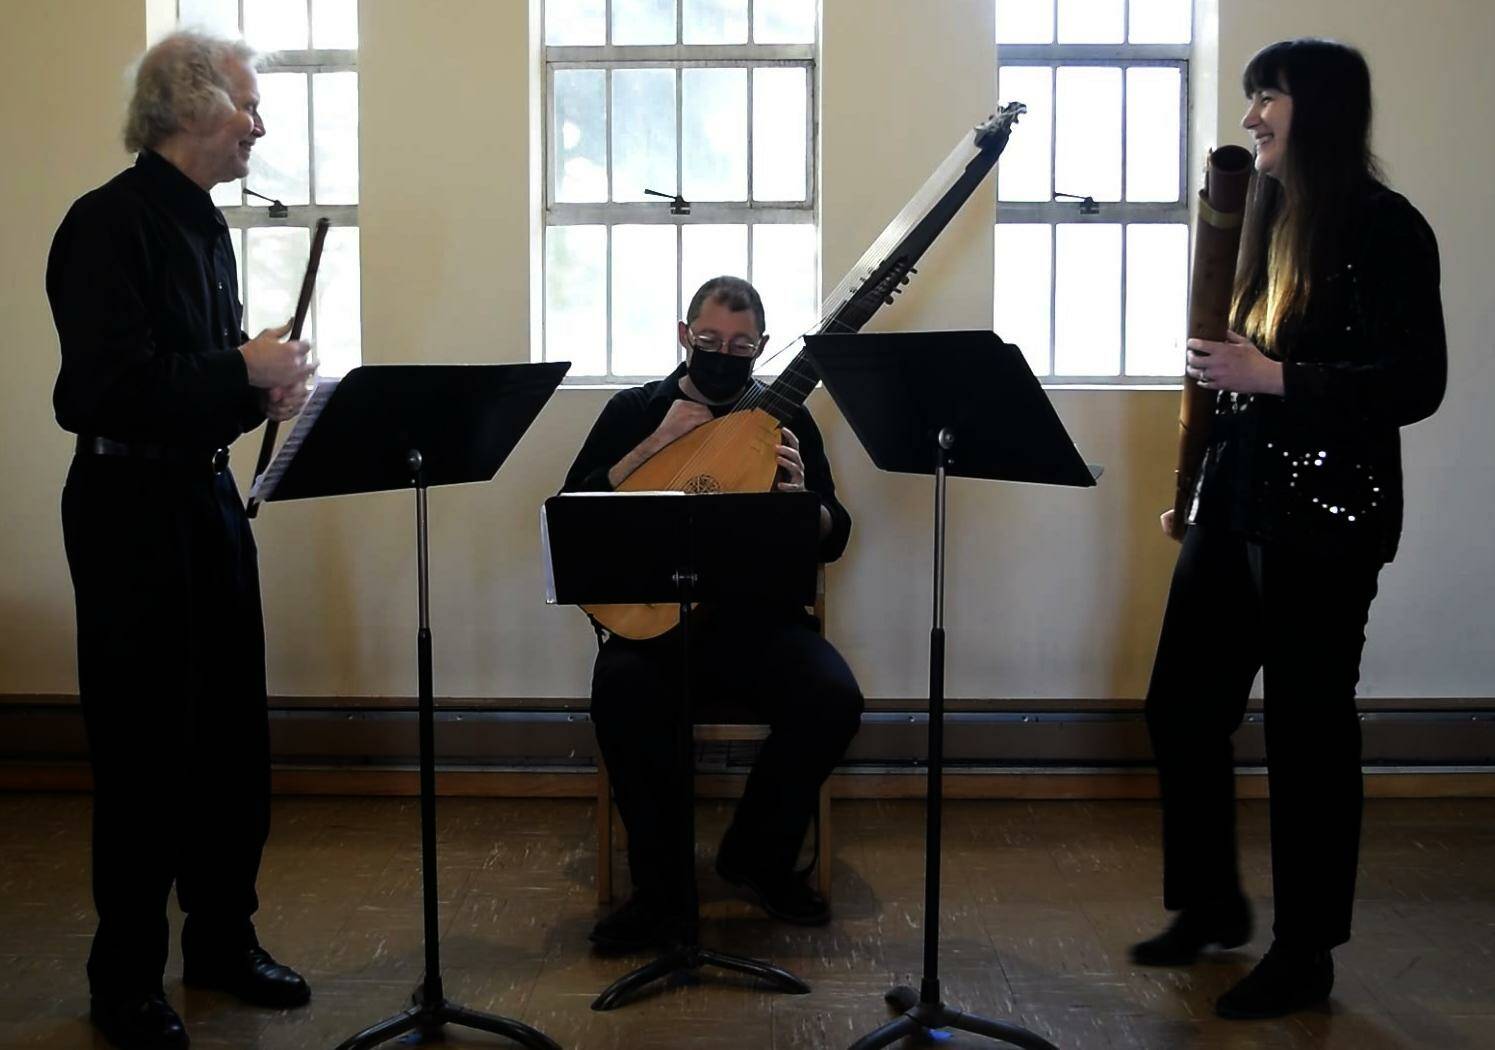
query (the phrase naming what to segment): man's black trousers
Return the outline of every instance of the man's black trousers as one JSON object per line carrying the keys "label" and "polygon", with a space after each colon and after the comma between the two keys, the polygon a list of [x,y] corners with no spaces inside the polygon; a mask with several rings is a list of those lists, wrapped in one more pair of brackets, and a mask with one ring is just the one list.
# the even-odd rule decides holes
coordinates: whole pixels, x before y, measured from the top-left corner
{"label": "man's black trousers", "polygon": [[1377,589],[1380,561],[1355,553],[1257,543],[1224,529],[1193,525],[1186,534],[1174,574],[1146,704],[1147,721],[1160,774],[1163,804],[1165,906],[1173,910],[1196,907],[1238,894],[1232,732],[1241,724],[1256,673],[1263,672],[1264,722],[1269,785],[1275,936],[1306,949],[1327,949],[1350,939],[1362,808],[1361,739],[1355,696],[1368,611]]}
{"label": "man's black trousers", "polygon": [[93,894],[99,922],[87,968],[94,995],[130,995],[158,990],[168,954],[167,899],[174,882],[187,922],[182,941],[187,954],[227,951],[252,945],[256,877],[269,825],[269,777],[264,642],[255,545],[231,474],[207,466],[80,454],[74,459],[62,497],[64,539],[76,597],[79,681],[94,777]]}
{"label": "man's black trousers", "polygon": [[[792,610],[710,610],[693,613],[690,629],[692,700],[696,723],[708,719],[712,707],[743,709],[772,727],[751,772],[724,845],[737,860],[766,875],[790,873],[816,806],[819,788],[843,756],[858,727],[863,706],[861,692],[847,664],[805,614]],[[679,628],[658,638],[637,642],[613,636],[602,644],[593,671],[591,717],[628,836],[630,870],[636,891],[673,899],[687,888],[681,861],[687,814],[677,733],[682,690]]]}

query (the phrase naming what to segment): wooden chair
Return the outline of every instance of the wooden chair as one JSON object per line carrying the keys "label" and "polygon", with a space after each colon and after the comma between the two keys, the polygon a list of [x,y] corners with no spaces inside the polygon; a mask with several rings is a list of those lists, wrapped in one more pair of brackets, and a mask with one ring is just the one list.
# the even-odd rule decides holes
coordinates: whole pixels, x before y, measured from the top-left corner
{"label": "wooden chair", "polygon": [[[606,767],[599,750],[596,760],[597,899],[600,904],[610,904],[613,899],[614,806]],[[814,873],[818,892],[829,901],[831,893],[831,863],[830,782],[828,777],[820,789],[813,828],[815,836]],[[732,721],[699,723],[694,726],[693,739],[696,743],[738,743],[761,742],[768,737],[771,728],[767,724]],[[823,566],[817,578],[816,597],[813,610],[823,637],[825,629],[825,579]]]}

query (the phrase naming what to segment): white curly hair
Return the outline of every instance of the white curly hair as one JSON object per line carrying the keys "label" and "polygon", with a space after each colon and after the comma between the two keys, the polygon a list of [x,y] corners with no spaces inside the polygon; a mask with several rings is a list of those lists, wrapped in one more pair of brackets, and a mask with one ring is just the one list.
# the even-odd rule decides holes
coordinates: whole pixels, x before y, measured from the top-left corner
{"label": "white curly hair", "polygon": [[259,55],[242,40],[219,38],[189,29],[170,33],[144,52],[135,67],[133,91],[128,106],[123,136],[126,149],[131,152],[154,148],[175,132],[232,104],[229,95],[230,83],[223,69],[226,60],[238,59],[254,67]]}

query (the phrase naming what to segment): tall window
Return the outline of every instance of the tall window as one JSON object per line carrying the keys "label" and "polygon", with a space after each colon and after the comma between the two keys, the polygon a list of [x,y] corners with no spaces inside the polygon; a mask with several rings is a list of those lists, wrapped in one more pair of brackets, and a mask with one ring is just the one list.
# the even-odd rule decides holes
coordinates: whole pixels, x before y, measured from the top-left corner
{"label": "tall window", "polygon": [[[231,228],[248,333],[282,324],[293,315],[309,252],[311,229],[322,216],[331,220],[313,303],[303,333],[316,343],[323,375],[341,375],[361,362],[361,344],[358,206],[358,43],[357,0],[178,0],[179,25],[225,36],[240,36],[269,58],[260,69],[261,115],[268,133],[254,148],[248,179],[217,186],[211,193]],[[285,204],[287,215],[273,215],[270,203],[244,193],[246,188]]]}
{"label": "tall window", "polygon": [[999,164],[995,267],[995,330],[1021,347],[1036,375],[1061,382],[1127,383],[1178,377],[1183,367],[1189,258],[1189,212],[1184,174],[1188,148],[1188,65],[1192,32],[1191,0],[996,0],[1000,99],[1022,101],[1029,107]]}
{"label": "tall window", "polygon": [[[669,373],[681,359],[673,327],[702,281],[723,273],[751,279],[763,296],[772,345],[782,346],[813,324],[818,307],[814,85],[818,3],[813,0],[547,0],[544,4],[545,161],[543,358],[572,361],[571,379],[630,382]],[[783,355],[759,371],[783,367]]]}

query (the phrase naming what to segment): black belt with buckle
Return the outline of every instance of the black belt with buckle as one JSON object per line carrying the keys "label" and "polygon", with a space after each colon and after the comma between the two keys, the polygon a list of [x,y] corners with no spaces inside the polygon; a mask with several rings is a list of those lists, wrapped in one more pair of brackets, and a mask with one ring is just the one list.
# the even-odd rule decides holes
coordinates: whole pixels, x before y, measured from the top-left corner
{"label": "black belt with buckle", "polygon": [[210,450],[144,442],[121,442],[98,436],[80,435],[77,440],[76,451],[81,454],[119,457],[194,465],[209,466],[216,475],[227,468],[229,456],[227,448],[219,448]]}

